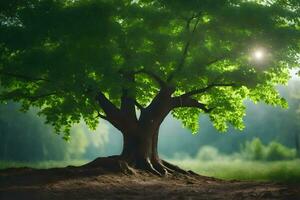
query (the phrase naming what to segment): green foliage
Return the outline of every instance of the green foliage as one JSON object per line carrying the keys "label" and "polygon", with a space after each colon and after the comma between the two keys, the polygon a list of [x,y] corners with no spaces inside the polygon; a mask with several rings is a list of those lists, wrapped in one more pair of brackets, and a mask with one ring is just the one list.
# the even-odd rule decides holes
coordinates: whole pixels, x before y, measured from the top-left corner
{"label": "green foliage", "polygon": [[[40,114],[46,117],[46,122],[54,126],[57,133],[65,132],[65,139],[69,139],[71,126],[83,120],[94,130],[98,121],[98,112],[103,113],[95,99],[99,91],[103,92],[115,106],[120,106],[121,91],[125,88],[143,105],[148,105],[160,88],[150,77],[143,74],[136,74],[134,82],[128,80],[121,72],[133,73],[142,70],[151,71],[164,81],[175,71],[174,78],[171,83],[176,89],[175,94],[182,94],[191,90],[205,87],[211,84],[234,83],[234,87],[214,87],[202,95],[193,97],[210,108],[215,108],[209,116],[218,130],[225,131],[230,123],[239,129],[243,128],[243,118],[245,110],[242,99],[250,98],[256,101],[264,101],[269,104],[287,106],[285,102],[274,88],[275,85],[284,83],[288,80],[287,71],[298,64],[300,28],[299,1],[273,1],[266,3],[262,1],[239,1],[235,0],[207,1],[161,0],[157,1],[141,0],[137,1],[125,0],[97,0],[83,1],[58,0],[21,1],[2,0],[0,4],[0,65],[1,103],[10,100],[21,102],[24,112],[32,106],[40,108]],[[196,133],[199,111],[181,109],[173,112],[175,117],[182,120],[184,125]],[[268,53],[262,62],[250,59],[252,51],[261,47]],[[188,45],[188,50],[185,55],[184,50]]]}
{"label": "green foliage", "polygon": [[235,90],[222,88],[215,90],[215,92],[210,95],[210,99],[209,103],[211,107],[216,108],[210,113],[210,118],[215,127],[220,131],[226,131],[228,128],[228,122],[240,130],[244,129],[243,118],[245,114],[245,107],[243,103],[243,99],[247,96],[248,90],[246,87],[242,87],[239,89]]}
{"label": "green foliage", "polygon": [[274,141],[272,141],[268,146],[266,154],[266,159],[269,160],[275,160],[284,159],[289,160],[287,159],[292,159],[296,158],[296,151],[295,149],[291,149],[282,145],[283,144],[278,143]]}
{"label": "green foliage", "polygon": [[243,150],[242,150],[245,155],[246,158],[252,160],[261,160],[265,159],[265,149],[266,147],[264,146],[259,138],[254,138],[253,140],[249,142],[247,141]]}
{"label": "green foliage", "polygon": [[246,159],[255,160],[265,160],[269,161],[278,160],[288,160],[295,159],[296,157],[296,150],[294,149],[289,148],[277,142],[273,141],[271,142],[267,145],[262,144],[261,140],[258,138],[256,138],[249,142],[247,141],[243,149],[242,150],[242,154]]}
{"label": "green foliage", "polygon": [[218,149],[215,148],[211,146],[204,146],[200,148],[196,156],[196,159],[198,159],[202,161],[209,161],[216,160],[220,158],[219,155]]}
{"label": "green foliage", "polygon": [[33,162],[53,160],[72,160],[76,159],[89,158],[89,154],[94,151],[101,154],[104,154],[104,148],[108,141],[108,133],[107,126],[104,125],[98,130],[96,135],[92,132],[88,130],[86,126],[82,123],[72,127],[71,130],[73,137],[67,142],[56,136],[52,127],[44,124],[43,118],[39,118],[36,116],[37,110],[31,109],[25,114],[19,114],[20,105],[9,103],[6,105],[0,105],[0,139],[1,143],[0,148],[0,160],[13,161]]}
{"label": "green foliage", "polygon": [[199,125],[198,120],[200,111],[199,109],[191,108],[179,108],[174,110],[173,109],[172,115],[176,118],[181,120],[184,127],[185,127],[191,130],[193,134],[195,134],[197,133],[199,129]]}

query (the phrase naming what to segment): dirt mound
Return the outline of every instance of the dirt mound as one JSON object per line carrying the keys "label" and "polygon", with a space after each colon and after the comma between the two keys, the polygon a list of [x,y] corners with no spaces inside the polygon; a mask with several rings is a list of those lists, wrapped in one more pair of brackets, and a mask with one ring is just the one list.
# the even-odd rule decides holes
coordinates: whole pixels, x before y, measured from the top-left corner
{"label": "dirt mound", "polygon": [[[162,177],[144,171],[136,170],[124,171],[122,166],[117,166],[120,163],[111,157],[98,159],[90,164],[80,167],[72,167],[48,169],[38,169],[24,168],[0,170],[0,200],[21,199],[53,199],[57,200],[62,199],[142,199],[294,199],[292,200],[300,199],[300,185],[291,185],[275,183],[235,181],[226,181],[202,176],[194,174],[187,174],[175,173]],[[114,163],[114,167],[110,166]]]}

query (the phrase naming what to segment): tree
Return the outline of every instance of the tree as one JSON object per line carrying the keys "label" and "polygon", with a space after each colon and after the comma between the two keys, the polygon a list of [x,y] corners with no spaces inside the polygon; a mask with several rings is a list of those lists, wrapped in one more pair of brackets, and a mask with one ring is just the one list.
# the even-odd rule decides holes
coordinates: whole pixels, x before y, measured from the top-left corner
{"label": "tree", "polygon": [[292,0],[278,1],[253,1],[223,0],[218,1],[200,0],[185,1],[181,0],[134,0],[90,1],[76,0],[47,0],[33,1],[3,0],[1,4],[0,18],[1,24],[0,37],[1,59],[0,64],[1,97],[2,101],[13,100],[21,103],[24,111],[33,106],[40,108],[39,114],[44,115],[48,123],[53,125],[57,132],[64,132],[66,140],[69,136],[70,127],[82,119],[93,129],[97,126],[99,118],[105,119],[122,132],[124,140],[123,151],[120,157],[126,164],[158,174],[175,171],[184,171],[159,158],[157,151],[158,136],[160,124],[170,112],[194,132],[198,129],[198,115],[208,114],[215,127],[221,131],[226,130],[229,123],[242,130],[244,111],[243,99],[249,98],[255,101],[264,101],[269,104],[287,107],[286,101],[280,97],[274,86],[278,84],[285,84],[289,77],[289,70],[298,64],[300,26],[299,17],[299,1]]}

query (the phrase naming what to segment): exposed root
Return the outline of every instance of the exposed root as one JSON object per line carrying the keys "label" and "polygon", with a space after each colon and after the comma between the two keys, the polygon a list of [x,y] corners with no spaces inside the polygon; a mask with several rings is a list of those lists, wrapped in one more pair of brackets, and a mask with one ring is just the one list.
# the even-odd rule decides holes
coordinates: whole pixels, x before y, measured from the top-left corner
{"label": "exposed root", "polygon": [[168,162],[160,159],[155,159],[150,161],[149,159],[145,159],[141,168],[141,165],[139,168],[143,170],[143,169],[155,175],[163,176],[167,176],[169,174],[173,174],[175,173],[189,175],[198,175],[198,174],[190,170],[188,171],[184,170],[179,167]]}
{"label": "exposed root", "polygon": [[[184,170],[179,167],[168,162],[164,160],[162,160],[163,165],[172,170],[173,170],[173,174],[175,171],[176,173],[185,174],[192,174],[188,171]],[[192,172],[195,174],[197,173]]]}
{"label": "exposed root", "polygon": [[120,160],[119,162],[119,166],[122,173],[129,175],[136,175],[136,173],[134,169],[130,167],[126,161],[124,161]]}
{"label": "exposed root", "polygon": [[159,170],[162,174],[166,176],[166,175],[171,174],[173,174],[175,171],[172,169],[171,169],[163,164],[163,160],[159,159],[156,159],[154,162],[154,164],[155,168]]}
{"label": "exposed root", "polygon": [[145,159],[143,160],[138,162],[137,168],[148,171],[149,172],[156,175],[160,176],[164,175],[160,173],[152,164],[150,160],[151,159]]}
{"label": "exposed root", "polygon": [[169,173],[165,168],[158,163],[155,163],[154,165],[157,170],[158,171],[159,171],[162,176],[167,176]]}
{"label": "exposed root", "polygon": [[177,174],[194,175],[199,175],[192,171],[188,171],[184,170],[179,167],[168,162],[164,160],[158,159],[152,159],[152,160],[148,158],[140,160],[134,160],[128,161],[128,159],[123,158],[120,156],[113,156],[109,157],[103,158],[98,158],[91,162],[81,167],[88,168],[101,168],[105,170],[106,171],[116,172],[120,172],[127,175],[136,175],[137,173],[136,169],[143,171],[145,171],[158,176],[166,176],[170,174],[179,173]]}

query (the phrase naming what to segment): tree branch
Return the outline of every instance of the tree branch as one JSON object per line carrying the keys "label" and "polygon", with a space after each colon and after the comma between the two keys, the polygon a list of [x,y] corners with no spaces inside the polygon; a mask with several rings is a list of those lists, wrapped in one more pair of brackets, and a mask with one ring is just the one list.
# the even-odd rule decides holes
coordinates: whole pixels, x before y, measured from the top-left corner
{"label": "tree branch", "polygon": [[130,118],[126,117],[127,116],[126,113],[122,112],[122,110],[118,108],[101,92],[99,92],[96,100],[98,101],[99,105],[102,109],[104,111],[106,120],[108,121],[114,126],[121,131],[127,130],[130,128],[134,129],[134,128],[136,125],[136,121],[135,121]]}
{"label": "tree branch", "polygon": [[214,87],[224,87],[228,86],[228,87],[237,85],[233,83],[217,83],[215,84],[211,84],[203,88],[197,89],[187,92],[184,94],[179,96],[179,97],[184,98],[192,96],[198,94],[203,93],[209,90]]}
{"label": "tree branch", "polygon": [[158,76],[158,75],[153,72],[145,70],[146,69],[144,69],[134,72],[134,74],[145,74],[152,78],[159,84],[161,88],[166,86],[167,85],[165,81]]}
{"label": "tree branch", "polygon": [[0,70],[0,75],[8,76],[16,78],[25,80],[26,81],[34,81],[32,82],[39,81],[50,81],[50,80],[42,78],[31,77],[29,76],[18,74],[10,72],[5,72],[7,71]]}
{"label": "tree branch", "polygon": [[117,108],[102,92],[99,92],[97,98],[97,100],[100,106],[103,110],[107,116],[114,113],[119,113],[120,111],[121,110]]}
{"label": "tree branch", "polygon": [[217,58],[215,58],[215,59],[210,61],[206,63],[205,62],[205,66],[208,66],[213,64],[226,58],[227,56],[228,55],[225,55],[221,56]]}
{"label": "tree branch", "polygon": [[97,114],[98,115],[94,118],[98,118],[99,117],[103,119],[108,120],[106,116],[100,113],[100,112],[97,108],[95,104],[91,103],[93,104],[91,104],[94,110],[96,110]]}
{"label": "tree branch", "polygon": [[174,97],[173,100],[173,108],[188,107],[194,108],[198,108],[202,110],[206,113],[212,112],[211,111],[215,108],[207,108],[207,105],[200,102],[194,99],[190,98],[184,98],[178,97]]}
{"label": "tree branch", "polygon": [[141,111],[145,109],[137,100],[135,100],[135,104]]}
{"label": "tree branch", "polygon": [[104,114],[103,116],[99,111],[97,111],[98,115],[95,117],[98,118],[99,117],[103,119],[107,120],[107,118]]}
{"label": "tree branch", "polygon": [[119,109],[101,92],[99,92],[96,98],[97,102],[98,100],[99,105],[102,109],[106,115],[106,119],[113,125],[118,129],[121,130],[122,128],[122,123],[120,109]]}
{"label": "tree branch", "polygon": [[172,108],[172,95],[175,90],[175,88],[173,87],[163,87],[165,88],[161,88],[160,90],[152,100],[148,106],[144,109],[140,116],[139,121],[143,122],[144,121],[148,121],[149,119],[154,120],[154,123],[156,123],[160,124],[165,117],[170,111]]}
{"label": "tree branch", "polygon": [[[188,31],[190,35],[188,40],[186,44],[185,45],[182,56],[177,66],[174,70],[169,76],[167,79],[167,83],[169,83],[174,77],[178,72],[180,72],[184,65],[188,52],[191,42],[193,34],[194,34],[199,23],[199,20],[201,19],[198,18],[200,14],[196,14],[198,15],[193,15],[192,17],[187,20],[187,26],[186,26]],[[195,19],[197,19],[195,23],[192,31],[190,33],[190,24],[193,19],[197,18]]]}

